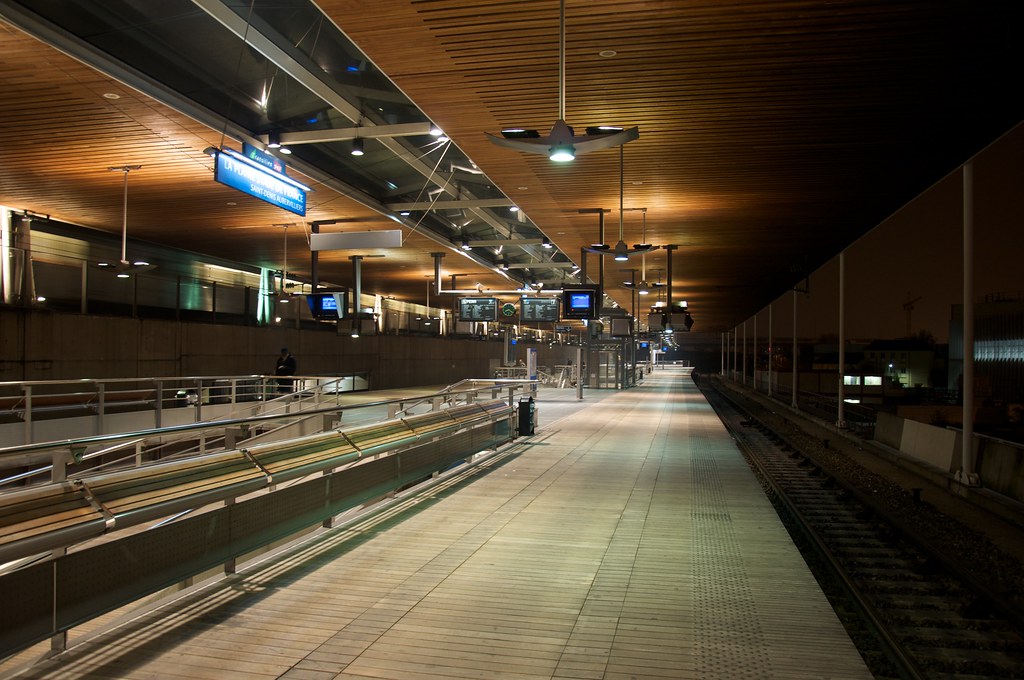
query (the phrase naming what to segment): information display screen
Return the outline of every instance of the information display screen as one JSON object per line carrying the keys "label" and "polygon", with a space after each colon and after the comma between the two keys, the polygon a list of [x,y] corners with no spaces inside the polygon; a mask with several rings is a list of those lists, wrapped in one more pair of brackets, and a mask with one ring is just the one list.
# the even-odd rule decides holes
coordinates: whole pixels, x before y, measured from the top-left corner
{"label": "information display screen", "polygon": [[307,295],[307,301],[312,317],[319,319],[341,319],[346,317],[347,297],[345,292],[334,292],[332,293],[316,293]]}
{"label": "information display screen", "polygon": [[569,319],[597,319],[599,315],[600,290],[595,286],[588,287],[564,288],[562,295],[562,318]]}
{"label": "information display screen", "polygon": [[498,317],[498,300],[492,297],[486,298],[475,298],[465,297],[459,299],[459,319],[462,321],[496,321]]}
{"label": "information display screen", "polygon": [[559,299],[552,297],[521,297],[520,317],[523,322],[555,322],[559,320]]}

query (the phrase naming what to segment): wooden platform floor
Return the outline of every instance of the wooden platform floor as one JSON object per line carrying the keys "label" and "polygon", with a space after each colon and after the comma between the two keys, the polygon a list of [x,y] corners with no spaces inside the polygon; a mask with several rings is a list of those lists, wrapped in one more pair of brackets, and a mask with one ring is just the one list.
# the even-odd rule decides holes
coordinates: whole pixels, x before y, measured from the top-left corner
{"label": "wooden platform floor", "polygon": [[728,434],[683,370],[656,370],[639,388],[575,401],[564,391],[541,396],[538,435],[518,442],[494,458],[376,516],[325,534],[280,556],[121,625],[19,675],[26,678],[134,678],[443,679],[666,679],[871,678]]}

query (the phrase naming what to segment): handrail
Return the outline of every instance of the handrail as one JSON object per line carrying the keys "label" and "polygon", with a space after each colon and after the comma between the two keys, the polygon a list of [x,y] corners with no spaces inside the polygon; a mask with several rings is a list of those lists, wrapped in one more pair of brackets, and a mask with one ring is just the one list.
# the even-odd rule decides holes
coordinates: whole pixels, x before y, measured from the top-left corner
{"label": "handrail", "polygon": [[[317,526],[331,527],[340,513],[381,500],[431,480],[459,462],[475,465],[484,451],[493,452],[514,438],[513,408],[500,399],[443,411],[451,415],[451,424],[438,428],[434,412],[390,423],[394,431],[364,438],[363,449],[350,443],[358,430],[381,430],[381,424],[219,453],[131,470],[122,470],[0,494],[5,521],[0,548],[0,562],[10,561],[0,572],[0,597],[19,606],[8,608],[5,635],[0,636],[0,657],[49,638],[52,652],[67,648],[67,631],[81,622],[153,595],[170,584],[183,583],[219,567],[225,574],[237,572],[238,560]],[[132,560],[124,559],[124,539],[132,542]],[[146,529],[126,534],[110,533],[132,526]],[[84,591],[81,573],[93,576]],[[423,429],[410,428],[409,422],[423,422]],[[47,563],[34,558],[49,551]],[[78,546],[73,555],[64,554],[69,546]],[[105,534],[109,539],[82,544]],[[203,511],[182,515],[189,508]]]}
{"label": "handrail", "polygon": [[[34,443],[0,448],[0,464],[29,465],[49,460],[51,464],[7,478],[0,479],[0,486],[51,471],[57,464],[78,463],[86,459],[85,451],[89,446],[107,444],[121,445],[132,440],[144,440],[150,437],[186,434],[216,428],[250,425],[309,417],[324,414],[343,413],[347,410],[357,410],[406,403],[410,396],[348,405],[333,404],[328,406],[276,414],[257,415],[240,418],[221,419],[127,432]],[[493,385],[497,383],[521,387],[536,381],[510,380],[496,380],[478,381],[473,378],[459,382],[487,382],[492,386],[462,390],[452,390],[450,386],[436,392],[418,397],[416,403],[405,410],[435,398],[462,392],[478,392],[484,389],[494,389]],[[297,393],[290,393],[287,397],[294,398]]]}
{"label": "handrail", "polygon": [[[539,384],[538,380],[518,379],[485,379],[467,378],[447,386],[433,394],[421,397],[415,397],[413,403],[397,411],[395,415],[406,413],[412,409],[438,397],[463,392],[478,392],[495,389],[496,385],[506,385],[525,386]],[[485,385],[468,389],[458,389],[461,385],[469,383],[483,383]]]}
{"label": "handrail", "polygon": [[[69,546],[85,539],[183,511],[189,511],[260,489],[273,488],[276,483],[338,467],[373,455],[388,454],[465,429],[511,417],[512,407],[499,399],[479,406],[468,405],[451,410],[451,420],[442,427],[415,428],[418,423],[432,420],[430,413],[353,428],[329,434],[322,433],[274,443],[234,449],[213,454],[157,463],[145,467],[96,473],[92,470],[71,480],[47,483],[0,495],[3,511],[0,526],[0,562],[21,559],[40,551]],[[41,504],[39,498],[53,499]],[[69,514],[68,504],[75,506]]]}

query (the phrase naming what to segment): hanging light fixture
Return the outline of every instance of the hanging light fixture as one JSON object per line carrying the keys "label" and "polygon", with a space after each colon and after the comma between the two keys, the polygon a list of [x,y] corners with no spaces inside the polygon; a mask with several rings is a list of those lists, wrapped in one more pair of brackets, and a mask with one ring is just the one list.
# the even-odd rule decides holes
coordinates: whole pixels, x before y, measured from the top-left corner
{"label": "hanging light fixture", "polygon": [[[641,274],[641,281],[634,286],[639,295],[648,295],[652,288],[665,285],[661,283],[651,284],[646,281],[646,251],[655,248],[650,244],[646,242],[646,217],[647,207],[641,209],[643,217],[642,238],[642,242],[634,245],[634,249],[642,249]],[[622,285],[629,287],[634,287],[633,282],[627,282]]]}
{"label": "hanging light fixture", "polygon": [[629,254],[645,252],[651,249],[651,244],[637,244],[631,250],[624,240],[624,171],[623,148],[620,144],[620,174],[619,229],[619,240],[612,249],[606,244],[593,244],[584,250],[603,255],[613,254],[616,261],[628,261]]}
{"label": "hanging light fixture", "polygon": [[100,268],[117,270],[117,278],[129,278],[132,273],[140,273],[156,267],[147,261],[139,259],[131,261],[127,260],[127,230],[128,208],[128,175],[132,171],[141,169],[141,165],[108,166],[109,171],[123,173],[122,225],[120,259],[116,264],[105,262],[97,263]]}
{"label": "hanging light fixture", "polygon": [[364,155],[364,139],[357,137],[352,140],[351,155],[356,156],[360,156]]}
{"label": "hanging light fixture", "polygon": [[281,272],[281,280],[279,290],[273,290],[266,294],[275,297],[282,303],[289,303],[291,296],[287,289],[287,277],[288,247],[287,232],[291,224],[276,224],[272,226],[283,227],[284,232],[283,249],[283,268]]}
{"label": "hanging light fixture", "polygon": [[536,130],[514,127],[502,129],[500,137],[486,132],[489,139],[496,144],[529,153],[546,154],[553,162],[568,162],[574,160],[577,155],[624,144],[639,137],[638,127],[625,129],[614,126],[599,126],[587,127],[585,135],[575,136],[574,129],[565,122],[565,0],[560,1],[559,48],[559,116],[547,136],[542,137]]}

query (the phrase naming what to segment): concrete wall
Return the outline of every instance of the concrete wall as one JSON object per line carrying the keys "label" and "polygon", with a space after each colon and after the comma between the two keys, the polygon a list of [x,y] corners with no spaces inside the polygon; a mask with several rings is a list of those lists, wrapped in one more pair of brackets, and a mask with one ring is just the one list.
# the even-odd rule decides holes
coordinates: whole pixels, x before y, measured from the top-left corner
{"label": "concrete wall", "polygon": [[[55,314],[44,311],[1,308],[0,313],[0,381],[49,380],[126,377],[272,374],[280,348],[286,346],[296,355],[300,375],[329,375],[368,371],[371,389],[449,384],[464,378],[485,378],[493,376],[493,368],[500,363],[503,345],[497,341],[387,335],[355,338],[328,330],[299,330],[294,328],[218,325],[129,318]],[[574,355],[574,348],[538,346],[540,365],[562,363]]]}
{"label": "concrete wall", "polygon": [[975,453],[976,468],[985,486],[1004,495],[1024,502],[1024,451],[1020,446],[995,440],[981,439]]}
{"label": "concrete wall", "polygon": [[[875,432],[875,440],[900,451],[910,458],[951,474],[962,467],[962,431],[929,425],[889,414],[879,412]],[[984,487],[1014,500],[1024,502],[1024,446],[985,437],[975,437],[974,452],[975,470],[978,474]]]}
{"label": "concrete wall", "polygon": [[902,440],[904,419],[884,412],[878,412],[876,416],[876,425],[874,435],[874,440],[895,449],[899,449]]}
{"label": "concrete wall", "polygon": [[904,423],[900,450],[917,460],[947,472],[953,472],[955,467],[959,467],[959,459],[954,463],[954,454],[957,441],[956,431],[945,428],[941,428],[912,421],[907,419]]}

